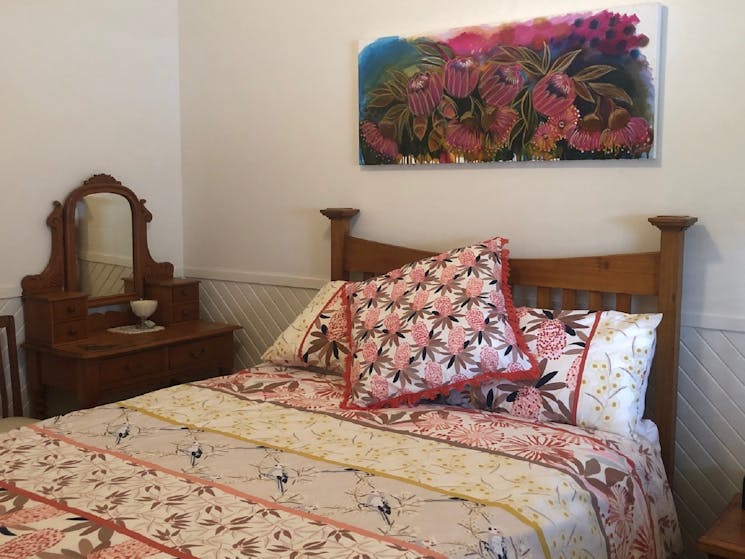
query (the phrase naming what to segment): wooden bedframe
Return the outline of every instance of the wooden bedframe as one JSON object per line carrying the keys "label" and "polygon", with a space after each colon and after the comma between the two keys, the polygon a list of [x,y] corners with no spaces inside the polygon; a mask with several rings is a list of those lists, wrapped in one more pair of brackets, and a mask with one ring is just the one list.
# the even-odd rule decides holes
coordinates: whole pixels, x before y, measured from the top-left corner
{"label": "wooden bedframe", "polygon": [[[684,236],[685,230],[696,222],[698,218],[686,216],[659,216],[649,218],[649,222],[661,231],[659,251],[585,257],[534,259],[510,258],[511,285],[534,287],[535,298],[532,304],[541,308],[554,308],[554,289],[560,292],[562,309],[574,309],[580,295],[583,307],[592,310],[611,309],[631,313],[633,296],[652,296],[656,298],[656,310],[665,315],[657,331],[657,347],[652,372],[645,416],[653,419],[658,426],[662,456],[668,478],[672,482],[674,465],[676,409]],[[350,235],[350,221],[360,210],[352,208],[329,208],[320,212],[331,220],[331,280],[349,280],[352,274],[361,274],[365,277],[381,274],[407,263],[437,254],[429,251],[413,249],[361,239]]]}

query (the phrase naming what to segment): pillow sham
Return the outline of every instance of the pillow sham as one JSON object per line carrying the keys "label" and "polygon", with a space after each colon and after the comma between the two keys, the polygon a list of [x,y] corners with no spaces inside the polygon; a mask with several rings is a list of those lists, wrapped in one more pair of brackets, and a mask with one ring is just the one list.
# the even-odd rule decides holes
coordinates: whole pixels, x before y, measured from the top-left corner
{"label": "pillow sham", "polygon": [[345,369],[345,397],[341,407],[359,409],[397,406],[402,403],[414,404],[420,400],[463,388],[466,384],[488,379],[535,379],[538,373],[535,362],[530,357],[518,328],[508,284],[508,251],[502,247],[507,241],[499,237],[415,262],[381,276],[349,285],[349,301],[352,350]]}
{"label": "pillow sham", "polygon": [[305,308],[262,355],[262,360],[281,365],[312,368],[321,372],[328,372],[340,375],[344,372],[345,359],[349,351],[349,331],[346,307],[345,281],[330,281],[322,287]]}
{"label": "pillow sham", "polygon": [[644,398],[656,340],[655,330],[662,318],[662,314],[628,314],[616,311],[593,312],[576,310],[555,312],[548,310],[521,307],[516,310],[529,352],[537,359],[540,377],[537,381],[490,381],[471,388],[472,403],[475,408],[492,410],[530,419],[567,423],[617,433],[628,436],[635,432],[643,414]]}

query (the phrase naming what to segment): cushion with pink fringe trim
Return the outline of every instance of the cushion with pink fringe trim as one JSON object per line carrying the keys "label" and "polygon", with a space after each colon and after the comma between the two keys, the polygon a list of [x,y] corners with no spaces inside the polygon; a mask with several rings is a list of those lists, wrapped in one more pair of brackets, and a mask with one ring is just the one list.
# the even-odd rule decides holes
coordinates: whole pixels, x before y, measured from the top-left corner
{"label": "cushion with pink fringe trim", "polygon": [[345,365],[345,397],[341,407],[355,409],[392,407],[442,395],[488,379],[536,379],[539,374],[535,360],[528,352],[517,322],[508,283],[508,252],[504,247],[507,240],[497,237],[478,244],[460,248],[412,263],[381,276],[347,285],[349,318],[351,322],[351,351]]}

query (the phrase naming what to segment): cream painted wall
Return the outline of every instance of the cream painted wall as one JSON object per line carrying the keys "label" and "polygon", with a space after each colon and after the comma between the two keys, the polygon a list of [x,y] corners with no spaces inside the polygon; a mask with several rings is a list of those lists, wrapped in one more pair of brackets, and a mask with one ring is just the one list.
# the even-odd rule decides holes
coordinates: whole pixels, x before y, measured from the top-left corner
{"label": "cream painted wall", "polygon": [[739,25],[745,18],[745,3],[735,0],[668,0],[667,5],[658,161],[652,162],[599,162],[489,165],[442,168],[361,168],[357,163],[356,62],[357,40],[486,22],[496,22],[608,6],[604,0],[466,0],[455,9],[452,0],[380,0],[374,3],[325,0],[300,5],[297,1],[184,0],[180,3],[183,170],[184,179],[185,261],[192,275],[309,285],[328,275],[327,223],[316,210],[329,206],[354,206],[363,209],[354,230],[360,234],[421,247],[442,248],[495,233],[511,236],[513,254],[538,256],[648,249],[655,245],[656,233],[644,219],[653,214],[689,213],[701,219],[688,238],[685,300],[686,324],[745,330],[745,299],[739,274],[745,264],[745,221],[743,217],[745,167],[739,165],[745,111],[739,110],[745,78],[733,62],[745,46]]}
{"label": "cream painted wall", "polygon": [[3,0],[0,4],[0,105],[3,109],[0,124],[0,182],[2,189],[0,251],[4,263],[0,272],[0,297],[19,294],[21,277],[42,271],[49,257],[50,237],[45,222],[55,200],[61,200],[87,177],[98,172],[110,173],[145,199],[154,217],[149,230],[150,245],[154,258],[182,265],[182,208],[179,95],[178,6],[176,0],[62,0]]}

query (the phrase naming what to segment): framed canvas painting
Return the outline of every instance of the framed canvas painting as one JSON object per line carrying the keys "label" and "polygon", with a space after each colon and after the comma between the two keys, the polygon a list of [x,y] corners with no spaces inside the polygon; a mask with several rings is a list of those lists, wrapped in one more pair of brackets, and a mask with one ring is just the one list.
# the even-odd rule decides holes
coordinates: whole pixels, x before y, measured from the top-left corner
{"label": "framed canvas painting", "polygon": [[407,37],[384,37],[359,46],[359,158],[362,165],[522,161],[541,160],[636,159],[655,158],[657,100],[659,84],[661,6],[657,3],[538,18],[515,23],[476,26]]}

